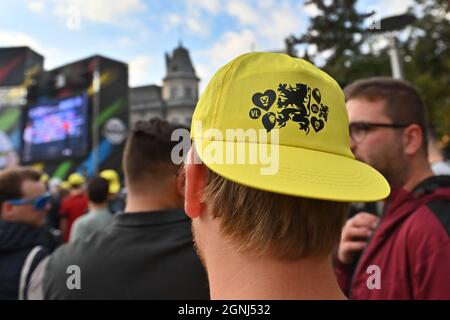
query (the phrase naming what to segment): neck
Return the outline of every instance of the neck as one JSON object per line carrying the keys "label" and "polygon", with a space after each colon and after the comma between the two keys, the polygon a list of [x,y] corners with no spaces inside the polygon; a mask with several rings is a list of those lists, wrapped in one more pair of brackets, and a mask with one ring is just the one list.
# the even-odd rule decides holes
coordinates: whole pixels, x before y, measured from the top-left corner
{"label": "neck", "polygon": [[84,193],[82,192],[84,191],[80,188],[75,188],[77,189],[72,189],[70,192],[70,194],[74,196],[77,195]]}
{"label": "neck", "polygon": [[163,210],[166,209],[181,208],[183,207],[180,201],[175,200],[171,197],[161,192],[157,193],[156,192],[148,191],[148,193],[142,194],[138,194],[130,192],[127,197],[127,204],[125,209],[125,213],[143,212]]}
{"label": "neck", "polygon": [[210,257],[204,260],[207,267],[212,299],[321,299],[328,299],[337,300],[346,299],[338,285],[331,264],[331,257],[301,259],[293,262],[283,261],[271,256],[258,257],[240,254],[222,247],[209,251]]}
{"label": "neck", "polygon": [[90,202],[89,205],[89,209],[92,210],[96,210],[103,209],[107,208],[107,203],[101,203],[101,204]]}
{"label": "neck", "polygon": [[431,169],[428,159],[423,158],[416,160],[416,162],[412,164],[408,177],[407,181],[403,184],[402,188],[409,192],[413,190],[420,182],[434,175],[433,171]]}

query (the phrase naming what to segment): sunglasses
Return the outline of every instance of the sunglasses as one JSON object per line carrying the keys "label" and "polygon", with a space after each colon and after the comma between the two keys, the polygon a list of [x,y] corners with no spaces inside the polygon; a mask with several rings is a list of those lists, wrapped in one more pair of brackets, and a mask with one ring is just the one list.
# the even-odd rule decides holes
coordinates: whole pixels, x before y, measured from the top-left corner
{"label": "sunglasses", "polygon": [[16,206],[32,204],[34,210],[45,210],[49,201],[51,197],[50,193],[46,193],[34,199],[18,199],[8,200],[7,202],[11,204]]}

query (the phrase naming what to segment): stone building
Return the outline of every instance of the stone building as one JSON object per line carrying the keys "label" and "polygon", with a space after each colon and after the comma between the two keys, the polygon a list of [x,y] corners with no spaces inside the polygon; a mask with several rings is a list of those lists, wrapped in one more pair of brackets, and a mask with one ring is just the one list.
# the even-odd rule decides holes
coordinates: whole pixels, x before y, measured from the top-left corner
{"label": "stone building", "polygon": [[147,120],[154,117],[159,117],[169,121],[184,124],[189,126],[191,122],[193,111],[198,100],[199,81],[187,49],[180,44],[174,51],[172,55],[166,54],[166,74],[163,80],[163,86],[151,85],[130,88],[130,126],[139,120]]}

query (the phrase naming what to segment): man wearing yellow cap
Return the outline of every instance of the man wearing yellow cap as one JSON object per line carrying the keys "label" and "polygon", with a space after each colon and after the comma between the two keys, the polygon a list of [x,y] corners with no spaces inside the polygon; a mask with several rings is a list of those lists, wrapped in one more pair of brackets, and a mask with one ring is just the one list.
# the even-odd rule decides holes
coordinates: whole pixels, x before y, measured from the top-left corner
{"label": "man wearing yellow cap", "polygon": [[389,185],[377,171],[354,158],[349,145],[348,117],[342,90],[331,77],[306,61],[275,53],[251,53],[238,57],[220,69],[214,76],[197,104],[193,118],[191,135],[194,145],[189,154],[186,169],[186,191],[185,210],[193,220],[193,231],[199,255],[207,268],[212,299],[344,299],[333,272],[331,257],[333,249],[338,243],[349,202],[381,200],[389,194]]}
{"label": "man wearing yellow cap", "polygon": [[123,212],[125,205],[125,200],[123,195],[121,192],[121,187],[119,174],[115,170],[107,169],[100,172],[100,177],[108,181],[109,186],[108,207],[109,211],[114,214],[114,213]]}

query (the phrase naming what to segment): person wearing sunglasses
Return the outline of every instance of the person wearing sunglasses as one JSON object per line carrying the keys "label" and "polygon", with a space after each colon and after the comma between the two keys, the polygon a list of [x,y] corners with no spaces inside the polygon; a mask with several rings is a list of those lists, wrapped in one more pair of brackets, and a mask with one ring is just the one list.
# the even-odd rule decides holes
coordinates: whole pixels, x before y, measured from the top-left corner
{"label": "person wearing sunglasses", "polygon": [[28,168],[14,168],[0,172],[0,299],[24,299],[31,273],[40,261],[55,249],[61,242],[57,235],[49,230],[44,224],[47,211],[47,205],[50,197],[46,192],[45,184],[40,181],[40,173]]}
{"label": "person wearing sunglasses", "polygon": [[[38,212],[44,213],[44,217],[45,215],[48,202],[51,196],[49,193],[45,193],[35,198],[29,199],[15,199],[9,200],[6,202],[13,206],[23,206],[32,205],[32,210]],[[39,226],[41,223],[41,219],[40,219],[36,222]]]}
{"label": "person wearing sunglasses", "polygon": [[344,89],[349,117],[349,129],[351,149],[355,157],[378,170],[389,181],[391,193],[384,203],[381,217],[365,212],[359,212],[348,220],[344,226],[336,259],[335,270],[340,286],[350,299],[450,299],[450,199],[450,177],[434,176],[428,161],[427,150],[427,122],[426,109],[416,89],[405,81],[388,78],[370,78],[352,83]]}

